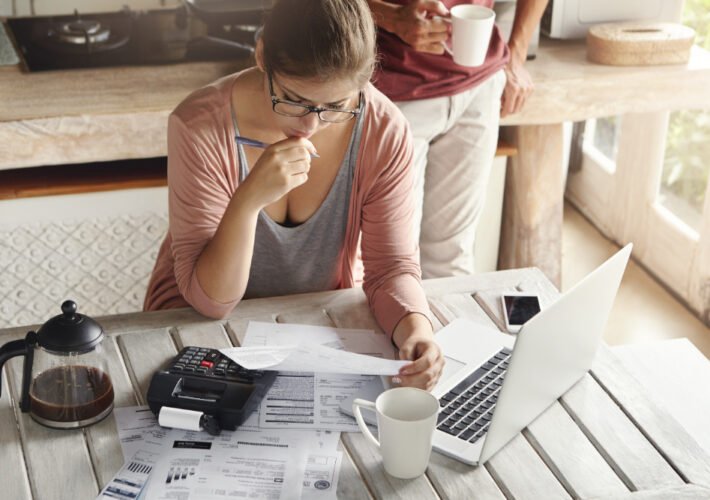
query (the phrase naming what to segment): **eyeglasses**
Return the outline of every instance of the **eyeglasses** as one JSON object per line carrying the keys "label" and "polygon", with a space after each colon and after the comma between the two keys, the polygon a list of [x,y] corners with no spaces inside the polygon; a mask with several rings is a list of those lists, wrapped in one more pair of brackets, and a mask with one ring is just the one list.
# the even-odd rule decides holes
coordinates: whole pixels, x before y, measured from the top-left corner
{"label": "eyeglasses", "polygon": [[300,103],[293,102],[289,100],[277,98],[273,89],[273,80],[270,72],[268,76],[269,89],[272,103],[272,108],[275,113],[285,116],[292,117],[302,117],[312,113],[316,113],[321,121],[332,123],[346,122],[360,114],[362,107],[363,97],[362,92],[359,93],[358,110],[338,110],[327,108],[312,106]]}

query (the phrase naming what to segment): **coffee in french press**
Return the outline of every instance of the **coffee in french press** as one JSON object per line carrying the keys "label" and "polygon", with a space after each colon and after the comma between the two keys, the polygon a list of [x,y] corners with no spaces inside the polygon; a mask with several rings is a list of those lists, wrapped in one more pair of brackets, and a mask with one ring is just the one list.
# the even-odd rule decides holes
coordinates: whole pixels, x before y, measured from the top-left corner
{"label": "coffee in french press", "polygon": [[101,343],[104,337],[104,330],[94,319],[76,312],[78,306],[72,301],[65,301],[62,305],[63,314],[50,319],[35,332],[31,331],[22,339],[10,342],[0,348],[0,369],[5,361],[15,356],[24,356],[20,409],[24,412],[28,412],[34,420],[48,427],[65,429],[82,427],[96,423],[106,417],[113,409],[114,391]]}

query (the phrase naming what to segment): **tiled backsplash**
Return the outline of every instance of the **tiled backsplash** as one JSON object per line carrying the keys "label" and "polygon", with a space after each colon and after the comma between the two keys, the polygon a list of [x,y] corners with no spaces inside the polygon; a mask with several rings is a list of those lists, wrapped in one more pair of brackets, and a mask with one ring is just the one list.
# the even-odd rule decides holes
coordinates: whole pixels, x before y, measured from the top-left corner
{"label": "tiled backsplash", "polygon": [[77,301],[79,312],[93,316],[140,311],[149,277],[155,262],[158,250],[167,230],[167,189],[160,188],[129,190],[4,201],[0,203],[0,328],[41,323],[61,313],[60,306],[65,299]]}
{"label": "tiled backsplash", "polygon": [[147,282],[156,259],[158,249],[168,227],[166,214],[146,213],[147,214],[87,219],[82,221],[39,223],[0,232],[0,328],[42,322],[60,313],[60,305],[66,298],[77,302],[80,312],[92,316],[137,311],[141,310]]}

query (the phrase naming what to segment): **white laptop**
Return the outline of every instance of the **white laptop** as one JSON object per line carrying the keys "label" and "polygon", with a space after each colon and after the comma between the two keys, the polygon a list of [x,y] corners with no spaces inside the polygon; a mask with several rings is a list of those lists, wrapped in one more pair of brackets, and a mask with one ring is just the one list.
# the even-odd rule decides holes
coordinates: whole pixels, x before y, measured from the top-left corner
{"label": "white laptop", "polygon": [[[632,248],[630,243],[574,287],[527,322],[515,337],[464,319],[456,319],[437,333],[436,338],[446,358],[446,365],[441,380],[432,392],[440,401],[441,407],[433,444],[435,450],[472,465],[483,464],[571,387],[590,369]],[[351,400],[341,403],[341,411],[352,415]],[[375,400],[377,387],[362,396]],[[372,421],[374,414],[366,412],[362,415]]]}

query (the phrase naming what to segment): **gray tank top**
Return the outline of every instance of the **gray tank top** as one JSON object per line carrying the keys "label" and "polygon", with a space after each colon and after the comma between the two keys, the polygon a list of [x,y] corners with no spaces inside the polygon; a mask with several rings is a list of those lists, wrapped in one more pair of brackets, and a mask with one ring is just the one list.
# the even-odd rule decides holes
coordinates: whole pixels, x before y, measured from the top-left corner
{"label": "gray tank top", "polygon": [[[356,117],[357,121],[342,163],[331,187],[323,203],[310,218],[301,224],[292,226],[282,225],[271,219],[263,210],[259,212],[256,229],[254,249],[247,287],[243,298],[267,297],[336,289],[338,284],[339,256],[344,243],[348,212],[357,154],[359,147],[363,112]],[[237,144],[240,165],[239,178],[242,183],[249,171],[242,144]],[[235,133],[239,134],[234,114],[232,110]]]}

